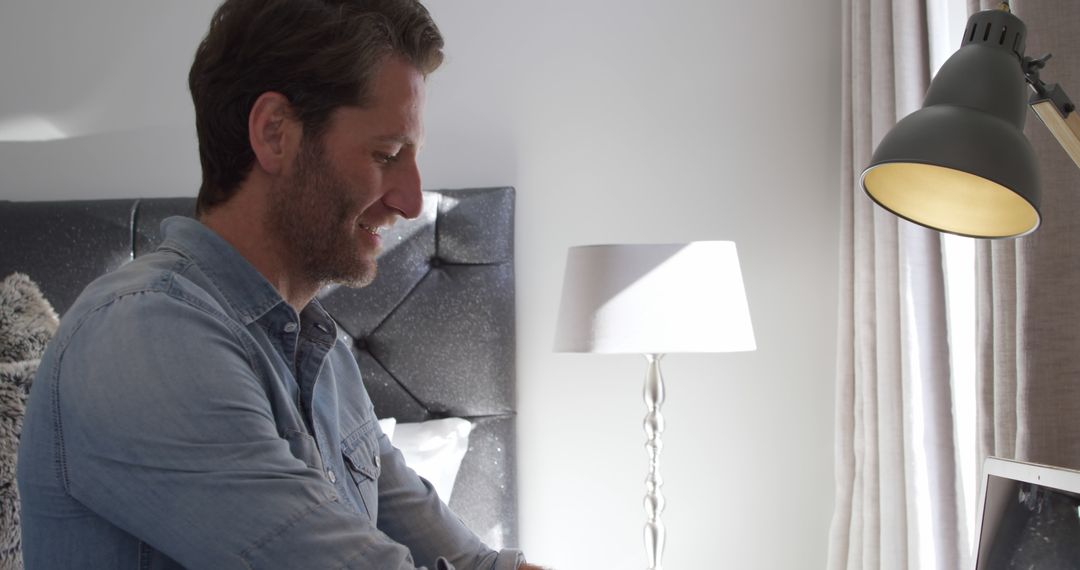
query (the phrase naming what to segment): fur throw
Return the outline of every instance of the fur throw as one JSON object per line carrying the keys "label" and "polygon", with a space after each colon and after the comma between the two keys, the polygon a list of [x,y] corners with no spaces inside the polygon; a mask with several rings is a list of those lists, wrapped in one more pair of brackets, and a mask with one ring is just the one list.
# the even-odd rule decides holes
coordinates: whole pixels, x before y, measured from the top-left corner
{"label": "fur throw", "polygon": [[40,359],[46,345],[58,328],[58,318],[52,307],[44,297],[36,285],[25,274],[15,273],[0,282],[0,362],[16,362]]}
{"label": "fur throw", "polygon": [[46,345],[56,331],[59,323],[56,313],[37,287],[26,275],[15,273],[0,282],[0,570],[22,569],[19,502],[15,479],[17,452],[29,390]]}

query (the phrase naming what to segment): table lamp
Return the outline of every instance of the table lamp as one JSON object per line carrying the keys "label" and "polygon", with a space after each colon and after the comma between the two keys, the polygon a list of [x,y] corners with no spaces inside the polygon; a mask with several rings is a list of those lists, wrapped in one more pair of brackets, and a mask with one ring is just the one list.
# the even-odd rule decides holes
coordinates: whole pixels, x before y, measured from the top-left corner
{"label": "table lamp", "polygon": [[[1058,84],[1047,84],[1038,77],[1051,55],[1034,58],[1024,56],[1026,27],[1004,1],[999,9],[977,12],[969,18],[961,48],[946,61],[930,84],[922,108],[899,121],[881,141],[861,177],[862,188],[876,204],[905,219],[936,230],[970,237],[987,238],[1019,237],[1035,230],[1040,222],[1039,203],[1040,189],[1035,153],[1022,132],[1029,104],[1073,160],[1080,166],[1080,123],[1075,106]],[[1034,93],[1027,99],[1025,83]]]}
{"label": "table lamp", "polygon": [[727,241],[707,241],[679,244],[600,245],[571,247],[568,253],[555,339],[556,352],[625,354],[632,353],[645,355],[648,365],[643,394],[647,410],[644,421],[649,468],[646,480],[644,541],[649,570],[660,570],[666,535],[660,516],[664,508],[659,465],[664,418],[661,412],[665,390],[660,368],[661,357],[670,353],[751,351],[756,347],[735,244]]}

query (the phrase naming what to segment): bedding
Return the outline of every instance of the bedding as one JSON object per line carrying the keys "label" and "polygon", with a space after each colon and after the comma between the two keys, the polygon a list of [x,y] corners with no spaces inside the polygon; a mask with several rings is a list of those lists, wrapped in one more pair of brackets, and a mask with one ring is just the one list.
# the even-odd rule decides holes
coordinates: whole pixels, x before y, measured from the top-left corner
{"label": "bedding", "polygon": [[56,313],[37,287],[26,275],[15,273],[0,281],[0,568],[22,568],[21,536],[18,492],[15,484],[16,454],[30,387],[46,345],[55,333],[59,323]]}
{"label": "bedding", "polygon": [[408,466],[432,484],[440,498],[449,503],[460,466],[468,448],[468,439],[473,425],[463,418],[446,418],[417,423],[405,423],[396,425],[392,442],[402,453]]}

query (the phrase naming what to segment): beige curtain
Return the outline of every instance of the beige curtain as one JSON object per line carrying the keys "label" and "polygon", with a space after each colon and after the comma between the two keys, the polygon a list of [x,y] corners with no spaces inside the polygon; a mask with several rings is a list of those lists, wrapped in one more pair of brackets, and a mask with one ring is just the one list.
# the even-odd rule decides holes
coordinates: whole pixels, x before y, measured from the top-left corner
{"label": "beige curtain", "polygon": [[951,394],[941,242],[938,234],[902,221],[874,206],[861,189],[859,178],[877,143],[899,118],[919,108],[929,82],[929,45],[926,9],[922,0],[843,0],[843,92],[841,278],[836,409],[836,505],[830,534],[829,569],[878,570],[914,568],[956,570],[968,563],[962,500],[959,490]]}
{"label": "beige curtain", "polygon": [[[1080,469],[1080,247],[1080,172],[1033,112],[1029,112],[1025,131],[1039,159],[1042,193],[1042,225],[1033,235],[1015,240],[980,242],[977,247],[978,326],[978,429],[980,462],[987,454]],[[1075,0],[1012,0],[1012,11],[1027,24],[1027,56],[1039,56],[1050,51],[1053,55],[1042,75],[1045,81],[1060,83],[1075,101],[1080,101],[1080,3]],[[999,1],[969,1],[969,10],[995,8]]]}

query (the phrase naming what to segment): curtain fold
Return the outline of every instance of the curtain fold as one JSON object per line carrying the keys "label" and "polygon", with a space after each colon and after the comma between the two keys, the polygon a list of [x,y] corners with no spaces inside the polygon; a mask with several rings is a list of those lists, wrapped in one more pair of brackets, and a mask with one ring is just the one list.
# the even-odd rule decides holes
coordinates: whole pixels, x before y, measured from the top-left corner
{"label": "curtain fold", "polygon": [[[1033,112],[1029,111],[1025,131],[1038,156],[1042,193],[1042,225],[1035,233],[1020,239],[978,243],[977,249],[978,405],[978,455],[980,463],[989,455],[1080,469],[1080,307],[1080,260],[1077,256],[1080,234],[1080,171]],[[1011,11],[1024,21],[1027,29],[1026,55],[1055,54],[1041,74],[1045,81],[1060,83],[1075,101],[1080,100],[1080,4],[1072,0],[1012,0]],[[997,8],[998,1],[970,0],[968,6],[970,10]]]}
{"label": "curtain fold", "polygon": [[899,118],[919,108],[929,82],[929,44],[926,8],[922,0],[842,0],[842,210],[839,317],[836,398],[836,503],[830,535],[829,569],[865,569],[936,568],[950,570],[964,567],[967,557],[957,463],[952,406],[941,238],[937,233],[903,221],[873,205],[860,188],[859,178],[877,143]]}

